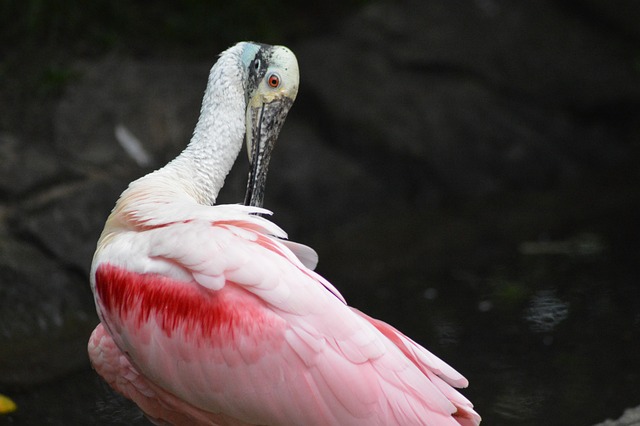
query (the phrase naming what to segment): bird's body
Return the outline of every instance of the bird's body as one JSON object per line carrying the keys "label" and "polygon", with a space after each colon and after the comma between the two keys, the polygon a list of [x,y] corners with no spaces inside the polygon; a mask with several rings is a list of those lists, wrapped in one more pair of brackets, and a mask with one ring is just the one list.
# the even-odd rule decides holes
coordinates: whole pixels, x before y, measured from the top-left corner
{"label": "bird's body", "polygon": [[[295,58],[287,49],[242,42],[226,51],[212,69],[199,121],[189,147],[169,165],[132,183],[119,199],[100,238],[92,266],[92,287],[101,321],[88,342],[92,364],[111,386],[138,404],[147,415],[158,424],[191,425],[476,425],[480,421],[471,404],[451,386],[466,387],[466,380],[452,368],[390,326],[349,307],[336,289],[312,270],[317,260],[314,250],[285,240],[284,231],[256,213],[267,213],[257,206],[212,205],[241,147],[246,132],[254,168],[269,163],[258,154],[270,150],[265,117],[273,105],[276,137],[284,116],[272,103],[274,97],[265,96],[260,85],[275,73],[284,97],[293,102],[298,85]],[[264,177],[258,167],[253,180],[264,185]],[[263,103],[250,95],[257,86]],[[251,195],[258,198],[261,203],[262,187]]]}

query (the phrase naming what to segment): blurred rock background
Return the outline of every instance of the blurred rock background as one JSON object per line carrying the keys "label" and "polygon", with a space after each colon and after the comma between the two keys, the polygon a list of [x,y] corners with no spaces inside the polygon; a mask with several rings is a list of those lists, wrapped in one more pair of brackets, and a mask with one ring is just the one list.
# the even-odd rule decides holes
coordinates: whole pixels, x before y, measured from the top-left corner
{"label": "blurred rock background", "polygon": [[[20,410],[0,418],[0,425],[147,424],[137,411],[102,385],[90,369],[84,347],[97,320],[88,283],[90,261],[101,228],[118,195],[130,181],[168,162],[187,144],[197,117],[207,74],[219,51],[242,39],[289,45],[299,57],[302,88],[276,148],[268,181],[266,205],[292,239],[314,246],[320,255],[319,271],[333,282],[353,305],[393,324],[455,366],[471,380],[467,394],[489,425],[586,425],[619,416],[625,408],[640,403],[640,298],[638,264],[640,257],[640,4],[631,0],[608,3],[591,0],[473,0],[335,1],[301,5],[290,0],[225,2],[197,0],[185,2],[46,2],[30,0],[0,3],[0,392],[14,397]],[[242,154],[221,195],[220,202],[242,201],[248,160]],[[138,139],[143,153],[127,152],[126,139]]]}

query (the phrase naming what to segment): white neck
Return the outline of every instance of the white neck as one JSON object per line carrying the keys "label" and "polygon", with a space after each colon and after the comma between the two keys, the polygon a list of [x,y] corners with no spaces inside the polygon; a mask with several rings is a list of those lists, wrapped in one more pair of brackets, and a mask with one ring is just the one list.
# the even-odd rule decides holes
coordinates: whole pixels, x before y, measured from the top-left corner
{"label": "white neck", "polygon": [[151,184],[161,184],[165,190],[176,195],[188,195],[200,204],[210,205],[214,203],[227,175],[242,147],[245,130],[245,116],[246,106],[244,82],[245,77],[241,59],[243,45],[236,45],[225,52],[211,70],[200,113],[192,138],[188,146],[179,156],[164,167],[140,179],[140,183]]}

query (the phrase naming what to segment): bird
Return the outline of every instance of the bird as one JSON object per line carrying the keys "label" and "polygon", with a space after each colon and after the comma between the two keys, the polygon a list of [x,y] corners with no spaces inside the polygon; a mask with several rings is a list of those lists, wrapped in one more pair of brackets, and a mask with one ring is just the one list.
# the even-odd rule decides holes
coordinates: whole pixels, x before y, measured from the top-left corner
{"label": "bird", "polygon": [[[197,124],[187,148],[165,166],[130,183],[116,203],[99,238],[91,267],[91,286],[100,322],[89,338],[88,351],[93,368],[115,390],[134,402],[155,425],[303,425],[307,426],[412,425],[478,425],[481,420],[470,401],[454,388],[467,387],[468,381],[453,368],[395,328],[348,305],[342,295],[329,281],[314,271],[319,256],[311,247],[288,240],[285,232],[267,217],[272,213],[263,207],[265,185],[271,151],[299,89],[299,69],[295,55],[287,47],[242,41],[222,52],[210,71]],[[226,176],[245,144],[249,158],[249,176],[244,204],[215,204]]]}

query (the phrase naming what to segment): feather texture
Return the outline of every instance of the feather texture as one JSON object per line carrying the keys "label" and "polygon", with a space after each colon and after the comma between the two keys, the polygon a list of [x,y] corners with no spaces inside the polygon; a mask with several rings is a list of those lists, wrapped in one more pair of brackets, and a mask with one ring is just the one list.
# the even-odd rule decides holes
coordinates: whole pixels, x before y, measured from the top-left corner
{"label": "feather texture", "polygon": [[[89,355],[96,370],[112,387],[134,401],[157,424],[184,425],[299,425],[310,426],[431,425],[477,425],[480,421],[470,402],[453,388],[468,384],[458,372],[386,323],[371,318],[348,306],[339,291],[314,271],[318,256],[310,247],[286,241],[286,232],[261,215],[271,213],[261,208],[236,205],[212,205],[243,142],[248,93],[267,87],[258,74],[270,48],[264,45],[241,43],[224,52],[211,71],[200,117],[190,144],[180,156],[163,168],[133,182],[121,195],[101,234],[92,264],[91,283],[100,323],[89,340]],[[281,83],[291,92],[269,92],[269,100],[284,93],[290,105],[297,92],[297,64],[292,53],[282,46],[274,56],[282,76],[293,80]]]}
{"label": "feather texture", "polygon": [[[466,386],[466,380],[452,368],[387,324],[373,319],[346,305],[337,290],[301,263],[279,239],[263,232],[272,228],[265,219],[251,214],[255,210],[233,206],[208,207],[212,217],[234,215],[215,212],[228,210],[239,216],[232,220],[185,219],[151,227],[142,224],[109,240],[109,245],[99,248],[95,263],[95,293],[103,323],[114,339],[105,350],[97,340],[92,351],[121,351],[119,364],[127,366],[133,388],[147,398],[144,389],[160,389],[181,401],[187,401],[199,414],[224,415],[247,424],[270,425],[434,425],[461,424],[460,420],[477,418],[470,403],[451,386]],[[116,382],[116,387],[135,398],[139,396]]]}

